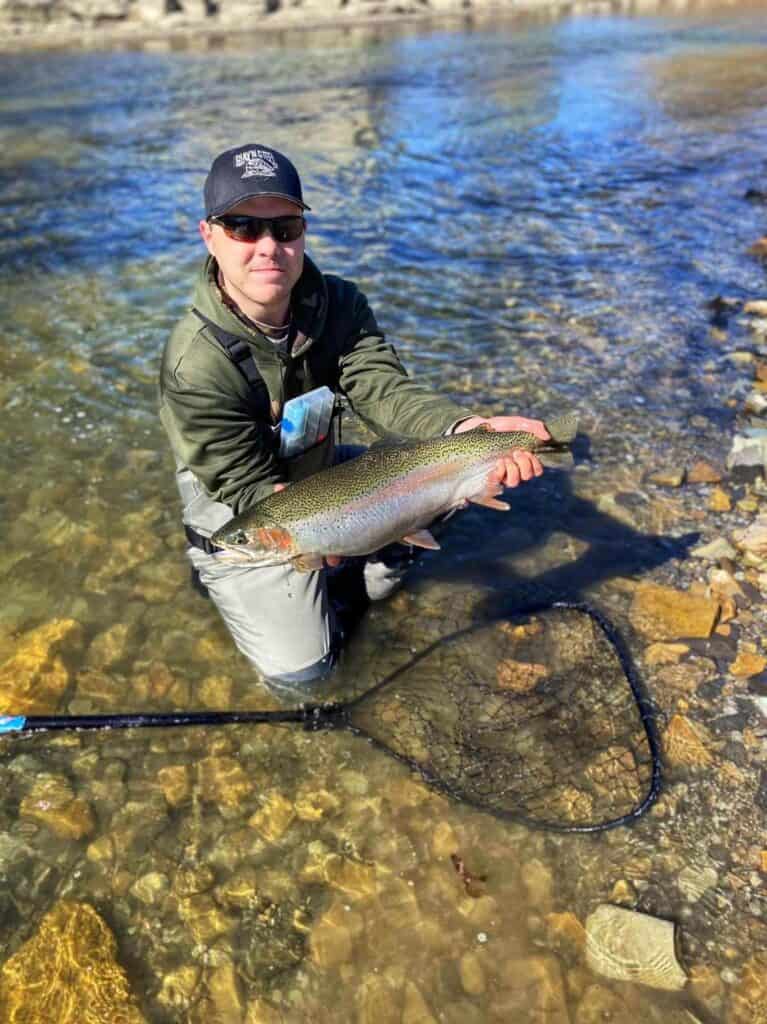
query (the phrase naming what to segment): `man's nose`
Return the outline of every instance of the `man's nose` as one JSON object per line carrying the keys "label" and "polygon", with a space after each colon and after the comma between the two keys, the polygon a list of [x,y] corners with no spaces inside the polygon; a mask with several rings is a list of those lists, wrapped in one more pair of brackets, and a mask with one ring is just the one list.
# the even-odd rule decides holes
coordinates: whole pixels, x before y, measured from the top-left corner
{"label": "man's nose", "polygon": [[269,229],[265,229],[255,243],[255,247],[257,252],[272,254],[279,248],[279,243],[275,241]]}

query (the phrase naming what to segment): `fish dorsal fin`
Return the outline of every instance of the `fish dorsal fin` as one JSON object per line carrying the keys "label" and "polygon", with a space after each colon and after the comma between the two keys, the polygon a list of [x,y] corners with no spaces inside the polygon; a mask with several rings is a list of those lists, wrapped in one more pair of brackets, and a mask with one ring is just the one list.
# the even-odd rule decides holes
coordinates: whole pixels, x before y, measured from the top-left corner
{"label": "fish dorsal fin", "polygon": [[414,546],[434,550],[440,550],[440,545],[433,536],[427,529],[419,529],[411,532],[403,536],[400,542]]}

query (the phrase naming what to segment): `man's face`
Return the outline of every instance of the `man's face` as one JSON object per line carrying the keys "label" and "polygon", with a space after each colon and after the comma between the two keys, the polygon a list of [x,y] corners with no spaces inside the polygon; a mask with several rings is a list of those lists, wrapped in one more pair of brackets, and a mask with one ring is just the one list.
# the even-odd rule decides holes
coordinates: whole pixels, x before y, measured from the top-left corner
{"label": "man's face", "polygon": [[[251,318],[278,325],[286,319],[292,289],[302,273],[304,257],[305,238],[303,234],[294,241],[279,243],[267,232],[254,242],[242,242],[228,237],[221,225],[201,220],[199,226],[202,237],[209,252],[216,260],[222,274],[225,290],[243,312]],[[255,197],[243,201],[227,211],[227,216],[242,216],[273,217],[301,215],[303,210],[287,199],[268,197]]]}

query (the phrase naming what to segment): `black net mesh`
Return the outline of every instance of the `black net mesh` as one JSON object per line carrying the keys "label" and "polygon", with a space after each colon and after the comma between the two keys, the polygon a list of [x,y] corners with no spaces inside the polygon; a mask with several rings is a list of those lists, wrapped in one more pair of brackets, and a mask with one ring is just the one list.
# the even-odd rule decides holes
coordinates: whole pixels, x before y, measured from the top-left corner
{"label": "black net mesh", "polygon": [[453,797],[502,816],[561,831],[587,831],[607,828],[638,816],[654,800],[659,783],[659,763],[653,723],[628,656],[607,623],[594,610],[574,606],[549,609],[462,633],[434,646],[406,669],[353,702],[347,710],[351,726],[417,770],[425,780]]}

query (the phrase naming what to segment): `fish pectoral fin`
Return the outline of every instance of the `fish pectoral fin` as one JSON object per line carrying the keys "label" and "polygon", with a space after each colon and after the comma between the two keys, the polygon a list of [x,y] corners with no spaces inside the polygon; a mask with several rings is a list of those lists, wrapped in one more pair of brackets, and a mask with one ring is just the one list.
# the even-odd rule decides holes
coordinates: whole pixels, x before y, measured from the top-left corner
{"label": "fish pectoral fin", "polygon": [[297,556],[291,560],[291,563],[296,570],[300,572],[308,572],[321,570],[324,566],[324,559],[322,555],[311,553],[306,553]]}
{"label": "fish pectoral fin", "polygon": [[497,495],[502,494],[504,489],[501,483],[494,480],[488,479],[480,492],[468,499],[471,503],[501,511],[508,511],[511,506],[506,502],[497,500]]}
{"label": "fish pectoral fin", "polygon": [[400,542],[414,546],[434,550],[440,550],[440,545],[433,536],[428,529],[420,529],[407,534],[402,537]]}
{"label": "fish pectoral fin", "polygon": [[469,499],[471,503],[496,510],[505,511],[510,510],[510,506],[507,502],[499,500],[488,494],[481,494]]}

